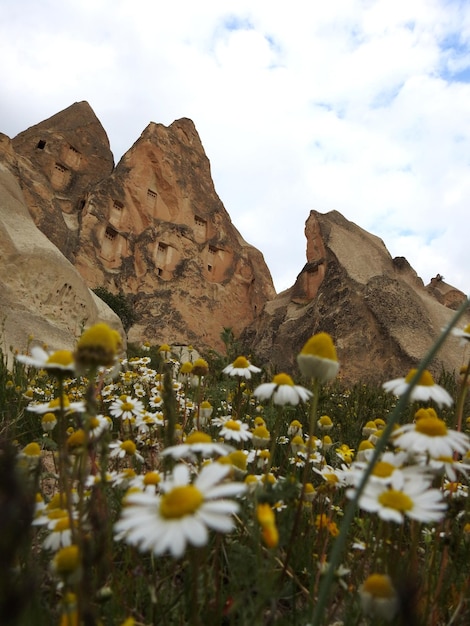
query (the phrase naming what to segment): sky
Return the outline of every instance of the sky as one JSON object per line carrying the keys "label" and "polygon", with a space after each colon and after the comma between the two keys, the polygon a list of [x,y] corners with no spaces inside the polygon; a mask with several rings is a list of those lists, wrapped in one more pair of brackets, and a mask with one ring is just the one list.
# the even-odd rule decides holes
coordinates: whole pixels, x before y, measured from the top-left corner
{"label": "sky", "polygon": [[382,239],[392,257],[404,255],[426,285],[439,272],[449,284],[470,293],[469,231],[470,169],[470,4],[469,0],[266,0],[0,0],[0,131],[11,137],[78,101],[87,100],[106,130],[116,164],[151,121],[167,125],[184,116],[193,120],[209,160],[216,190],[242,238],[262,251],[278,292],[292,286],[306,261],[305,222],[312,209],[324,213],[336,209],[347,219]]}

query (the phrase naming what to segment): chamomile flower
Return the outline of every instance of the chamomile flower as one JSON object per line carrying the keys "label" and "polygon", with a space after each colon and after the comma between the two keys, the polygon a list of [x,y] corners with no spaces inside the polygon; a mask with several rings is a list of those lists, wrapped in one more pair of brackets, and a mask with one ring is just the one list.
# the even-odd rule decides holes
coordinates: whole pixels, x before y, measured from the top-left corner
{"label": "chamomile flower", "polygon": [[330,381],[338,374],[339,366],[336,351],[333,341],[330,335],[324,332],[320,332],[309,339],[297,357],[299,368],[303,375],[308,378],[314,378],[323,383]]}
{"label": "chamomile flower", "polygon": [[109,444],[110,454],[110,458],[118,458],[122,459],[126,457],[132,457],[136,458],[139,462],[143,463],[144,459],[140,453],[137,450],[136,444],[131,440],[127,440],[123,441],[118,440]]}
{"label": "chamomile flower", "polygon": [[119,521],[115,525],[116,537],[144,551],[151,551],[157,556],[168,552],[175,558],[181,558],[188,544],[198,547],[207,544],[209,537],[209,529],[224,533],[230,532],[234,527],[233,515],[238,511],[238,503],[229,498],[245,493],[246,488],[243,483],[222,483],[230,471],[230,466],[215,463],[204,465],[194,482],[190,482],[190,473],[187,465],[177,464],[171,475],[161,485],[162,494],[146,493],[132,493],[128,496]]}
{"label": "chamomile flower", "polygon": [[122,418],[123,420],[141,416],[144,411],[144,405],[141,400],[135,399],[127,395],[121,395],[120,397],[112,402],[109,408],[109,413],[115,417]]}
{"label": "chamomile flower", "polygon": [[251,379],[252,373],[257,373],[261,372],[261,369],[253,365],[243,356],[238,356],[234,362],[224,368],[222,372],[232,377],[239,377],[247,379]]}
{"label": "chamomile flower", "polygon": [[396,591],[389,576],[382,574],[375,573],[370,575],[358,589],[363,612],[372,617],[392,621],[397,613],[399,606],[399,599]]}
{"label": "chamomile flower", "polygon": [[67,395],[63,395],[62,402],[59,397],[53,399],[46,403],[30,404],[28,405],[27,410],[41,415],[50,412],[59,412],[63,409],[66,414],[78,412],[85,412],[85,405],[83,401],[71,402],[70,401]]}
{"label": "chamomile flower", "polygon": [[267,400],[272,399],[273,403],[277,405],[284,405],[286,404],[297,405],[301,402],[305,402],[313,395],[311,391],[301,386],[295,385],[292,379],[288,374],[281,373],[274,376],[271,383],[264,383],[260,385],[254,390],[253,395],[259,400]]}
{"label": "chamomile flower", "polygon": [[31,349],[31,355],[17,355],[16,358],[21,363],[40,369],[48,370],[50,372],[57,375],[73,374],[75,371],[75,363],[73,353],[68,350],[59,350],[52,353],[48,353],[42,348],[38,346],[33,346]]}
{"label": "chamomile flower", "polygon": [[165,448],[162,452],[163,457],[169,455],[176,459],[187,458],[191,460],[195,460],[199,454],[203,459],[215,455],[227,455],[235,449],[224,443],[214,442],[208,434],[198,431],[194,431],[186,437],[185,443]]}
{"label": "chamomile flower", "polygon": [[[445,405],[451,407],[453,400],[449,393],[442,387],[434,382],[432,375],[427,369],[421,375],[419,380],[412,390],[410,396],[410,401],[434,401],[439,406]],[[403,395],[408,389],[412,380],[416,376],[417,369],[411,369],[407,376],[403,378],[394,379],[383,384],[384,390],[398,396]]]}
{"label": "chamomile flower", "polygon": [[393,433],[393,440],[394,445],[406,451],[418,453],[426,453],[435,458],[452,456],[456,452],[464,455],[470,448],[470,438],[464,433],[448,429],[444,421],[436,417],[422,417],[415,422],[416,423],[403,425]]}
{"label": "chamomile flower", "polygon": [[455,328],[451,331],[453,335],[461,339],[461,344],[465,345],[466,343],[470,341],[470,324],[468,324],[465,328],[461,329],[459,328]]}
{"label": "chamomile flower", "polygon": [[253,434],[249,430],[249,425],[239,420],[230,419],[225,421],[221,429],[219,434],[226,440],[232,440],[240,442],[242,441],[246,441],[252,438]]}
{"label": "chamomile flower", "polygon": [[[424,523],[439,521],[443,518],[447,507],[439,490],[429,487],[429,481],[420,476],[416,476],[411,479],[403,481],[401,487],[388,486],[376,481],[368,481],[359,500],[359,507],[367,511],[378,514],[380,518],[386,521],[392,521],[399,524],[403,524],[405,516]],[[347,492],[348,497],[352,497],[352,489]]]}

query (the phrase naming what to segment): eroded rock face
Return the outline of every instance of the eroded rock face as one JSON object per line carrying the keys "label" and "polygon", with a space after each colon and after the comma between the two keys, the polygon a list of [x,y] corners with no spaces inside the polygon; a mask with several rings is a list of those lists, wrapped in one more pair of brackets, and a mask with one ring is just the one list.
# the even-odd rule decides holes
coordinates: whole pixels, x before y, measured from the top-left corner
{"label": "eroded rock face", "polygon": [[72,349],[84,326],[104,320],[124,336],[120,320],[106,305],[89,290],[78,272],[47,237],[37,228],[30,214],[22,191],[15,175],[18,171],[16,156],[10,141],[5,135],[0,135],[0,332],[2,344],[11,359],[10,347],[16,350],[25,350],[29,337],[52,348],[63,348]]}
{"label": "eroded rock face", "polygon": [[[347,381],[366,380],[382,381],[404,375],[423,358],[454,313],[428,289],[403,256],[393,260],[382,241],[346,219],[336,211],[324,214],[312,210],[306,223],[305,233],[307,238],[307,262],[297,278],[295,284],[266,305],[262,316],[245,331],[242,338],[259,359],[271,364],[274,368],[298,374],[295,357],[311,335],[321,331],[329,332],[335,340],[341,365],[340,375]],[[450,338],[430,367],[438,374],[442,366],[451,372],[462,366],[463,352],[455,339]],[[460,291],[460,304],[466,297]]]}
{"label": "eroded rock face", "polygon": [[12,141],[18,156],[18,175],[36,224],[75,266],[90,288],[101,286],[113,292],[122,292],[132,298],[139,320],[128,334],[131,341],[149,341],[182,345],[190,343],[202,349],[223,347],[220,335],[224,327],[231,327],[236,336],[260,313],[266,301],[276,296],[271,276],[260,252],[245,242],[235,227],[214,189],[208,160],[193,123],[187,119],[178,120],[168,127],[151,122],[114,170],[107,136],[88,104],[82,102],[23,132]]}

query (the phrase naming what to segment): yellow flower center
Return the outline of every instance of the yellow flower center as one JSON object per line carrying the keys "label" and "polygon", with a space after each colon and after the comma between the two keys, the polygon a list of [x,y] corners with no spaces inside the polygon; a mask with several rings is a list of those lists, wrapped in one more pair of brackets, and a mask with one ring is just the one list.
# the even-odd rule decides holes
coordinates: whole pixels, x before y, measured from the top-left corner
{"label": "yellow flower center", "polygon": [[159,349],[160,352],[169,352],[171,351],[171,347],[167,344],[162,344]]}
{"label": "yellow flower center", "polygon": [[466,326],[463,330],[464,333],[470,334],[470,324]]}
{"label": "yellow flower center", "polygon": [[240,423],[234,420],[229,420],[224,424],[225,428],[227,428],[236,431],[240,431],[241,426]]}
{"label": "yellow flower center", "polygon": [[337,361],[337,357],[336,350],[331,337],[328,333],[320,332],[310,338],[301,350],[301,354],[311,355],[330,360]]}
{"label": "yellow flower center", "polygon": [[66,366],[73,364],[73,355],[71,351],[65,350],[59,350],[50,355],[46,362],[49,364],[57,364],[61,365]]}
{"label": "yellow flower center", "polygon": [[369,449],[373,449],[374,447],[374,446],[370,441],[366,440],[363,441],[362,440],[358,447],[358,451],[368,450]]}
{"label": "yellow flower center", "polygon": [[70,519],[67,514],[67,516],[62,517],[55,523],[54,527],[54,531],[57,532],[62,532],[70,529]]}
{"label": "yellow flower center", "polygon": [[332,473],[325,473],[324,476],[327,482],[332,483],[337,483],[339,480],[336,474]]}
{"label": "yellow flower center", "polygon": [[98,427],[100,425],[100,421],[94,416],[92,417],[91,417],[89,425],[90,427],[90,429],[94,429]]}
{"label": "yellow flower center", "polygon": [[390,476],[396,468],[393,464],[383,461],[379,461],[374,467],[372,474],[378,477],[382,478],[386,478]]}
{"label": "yellow flower center", "polygon": [[[61,401],[59,397],[57,397],[50,401],[48,405],[50,409],[60,408],[61,404]],[[63,397],[63,404],[64,408],[69,408],[70,404],[69,398],[65,395]]]}
{"label": "yellow flower center", "polygon": [[235,450],[228,455],[228,459],[229,459],[231,464],[244,472],[246,470],[247,462],[247,457],[245,453],[241,450]]}
{"label": "yellow flower center", "polygon": [[277,385],[285,385],[294,386],[294,383],[292,379],[289,375],[284,373],[281,373],[274,376],[272,382]]}
{"label": "yellow flower center", "polygon": [[425,417],[430,418],[438,418],[438,416],[435,410],[434,409],[429,407],[430,408],[421,408],[416,411],[414,417],[416,421]]}
{"label": "yellow flower center", "polygon": [[126,440],[121,443],[120,448],[125,451],[127,455],[133,456],[136,452],[136,446],[134,442],[130,440]]}
{"label": "yellow flower center", "polygon": [[250,364],[246,358],[242,356],[238,356],[232,364],[234,368],[248,368]]}
{"label": "yellow flower center", "polygon": [[263,503],[258,505],[256,511],[258,522],[262,525],[269,525],[275,523],[275,515],[271,507],[268,503]]}
{"label": "yellow flower center", "polygon": [[385,507],[394,509],[398,511],[402,512],[413,509],[413,502],[410,497],[402,492],[397,490],[391,489],[381,494],[378,499],[380,503]]}
{"label": "yellow flower center", "polygon": [[160,512],[163,517],[167,519],[175,519],[184,517],[184,516],[193,514],[200,507],[204,500],[201,492],[193,485],[175,487],[169,492],[162,496],[160,504]]}
{"label": "yellow flower center", "polygon": [[156,471],[150,471],[145,474],[143,479],[144,485],[157,485],[160,481],[161,479],[160,474]]}
{"label": "yellow flower center", "polygon": [[80,562],[78,546],[72,545],[63,548],[59,550],[54,558],[54,562],[55,568],[59,573],[66,573],[71,572],[78,568]]}
{"label": "yellow flower center", "polygon": [[131,412],[134,408],[134,404],[130,402],[124,401],[126,402],[122,402],[121,406],[121,410],[124,412]]}
{"label": "yellow flower center", "polygon": [[363,591],[365,591],[375,597],[382,598],[389,598],[394,597],[395,593],[389,577],[385,575],[379,574],[372,574],[367,578],[362,587]]}
{"label": "yellow flower center", "polygon": [[39,445],[35,442],[31,442],[24,447],[22,451],[24,455],[32,457],[36,457],[41,455],[41,449]]}
{"label": "yellow flower center", "polygon": [[268,439],[270,438],[270,434],[266,427],[264,425],[260,425],[253,430],[253,436],[264,439]]}
{"label": "yellow flower center", "polygon": [[447,433],[447,429],[446,425],[443,420],[437,418],[427,417],[423,417],[416,422],[415,426],[415,430],[430,437],[444,437]]}
{"label": "yellow flower center", "polygon": [[324,415],[320,417],[319,422],[320,424],[324,426],[328,426],[333,425],[333,423],[331,419],[328,415]]}
{"label": "yellow flower center", "polygon": [[[421,386],[434,386],[435,384],[434,380],[431,374],[428,370],[424,370],[419,379],[417,384]],[[411,369],[405,378],[405,382],[410,383],[412,379],[413,379],[417,372],[417,368]]]}
{"label": "yellow flower center", "polygon": [[212,438],[206,433],[200,431],[196,431],[187,436],[186,441],[187,444],[202,443],[212,443]]}
{"label": "yellow flower center", "polygon": [[183,374],[187,374],[191,372],[193,368],[193,364],[190,362],[188,361],[183,363],[180,369],[180,373]]}
{"label": "yellow flower center", "polygon": [[81,446],[84,444],[85,440],[85,433],[83,429],[79,429],[75,431],[68,437],[67,441],[67,445],[72,448],[74,447]]}

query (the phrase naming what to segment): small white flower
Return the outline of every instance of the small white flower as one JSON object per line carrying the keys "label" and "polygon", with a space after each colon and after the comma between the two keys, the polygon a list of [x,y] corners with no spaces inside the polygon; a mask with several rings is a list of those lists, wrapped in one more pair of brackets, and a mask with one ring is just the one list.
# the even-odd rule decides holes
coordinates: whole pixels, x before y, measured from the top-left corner
{"label": "small white flower", "polygon": [[234,377],[241,377],[247,379],[251,379],[252,373],[257,373],[261,372],[261,369],[253,365],[243,356],[238,356],[233,363],[227,366],[222,370],[224,374]]}
{"label": "small white flower", "polygon": [[144,411],[144,406],[141,400],[134,399],[130,396],[126,395],[122,395],[116,400],[112,402],[109,408],[109,412],[115,417],[121,417],[123,420],[130,419],[141,416]]}
{"label": "small white flower", "polygon": [[231,446],[217,442],[213,442],[210,436],[205,433],[196,431],[188,435],[184,443],[166,448],[162,452],[162,456],[170,455],[175,459],[188,458],[191,460],[195,460],[198,454],[205,458],[216,455],[225,456],[235,449]]}
{"label": "small white flower", "polygon": [[265,400],[272,399],[273,403],[277,405],[281,405],[290,404],[295,406],[301,402],[306,402],[313,395],[311,391],[301,386],[295,385],[291,377],[284,373],[276,374],[271,383],[264,383],[260,385],[254,390],[253,395],[259,400]]}
{"label": "small white flower", "polygon": [[[422,374],[418,382],[413,388],[410,395],[410,401],[427,401],[432,400],[439,406],[445,405],[450,407],[453,403],[453,400],[449,393],[442,387],[434,382],[433,378],[429,371],[425,370]],[[383,384],[385,391],[392,393],[397,396],[401,396],[408,390],[409,386],[417,371],[416,369],[412,369],[405,378],[400,378],[389,381]]]}
{"label": "small white flower", "polygon": [[224,534],[234,529],[233,514],[238,511],[238,505],[234,500],[226,499],[246,492],[244,483],[221,483],[230,471],[230,466],[212,463],[203,467],[193,483],[190,482],[190,473],[187,466],[180,464],[175,467],[171,476],[161,484],[161,494],[147,493],[131,493],[126,498],[126,505],[123,509],[120,520],[115,524],[116,538],[136,546],[142,551],[151,551],[157,556],[168,552],[175,558],[179,558],[183,555],[188,543],[198,547],[205,545],[209,538],[208,528]]}
{"label": "small white flower", "polygon": [[470,438],[464,433],[448,429],[444,421],[436,417],[422,417],[412,424],[407,424],[402,426],[394,432],[392,440],[394,445],[406,451],[418,453],[428,453],[432,458],[446,457],[450,457],[456,452],[463,454],[470,449]]}
{"label": "small white flower", "polygon": [[[364,510],[378,514],[381,519],[401,524],[404,520],[405,516],[425,523],[439,521],[443,518],[447,507],[439,490],[429,487],[429,481],[418,475],[412,479],[403,481],[399,476],[397,484],[388,485],[373,481],[368,481],[359,500],[359,507]],[[347,497],[354,497],[354,490],[347,490]]]}
{"label": "small white flower", "polygon": [[232,440],[240,442],[245,441],[252,439],[253,435],[249,430],[248,424],[244,423],[239,420],[229,419],[223,425],[221,429],[219,434],[226,440]]}
{"label": "small white flower", "polygon": [[67,374],[67,373],[71,374],[75,372],[75,363],[73,353],[68,350],[59,350],[52,353],[48,353],[42,348],[38,346],[33,346],[31,349],[31,355],[17,355],[16,358],[21,363],[40,369],[52,370],[57,373]]}

